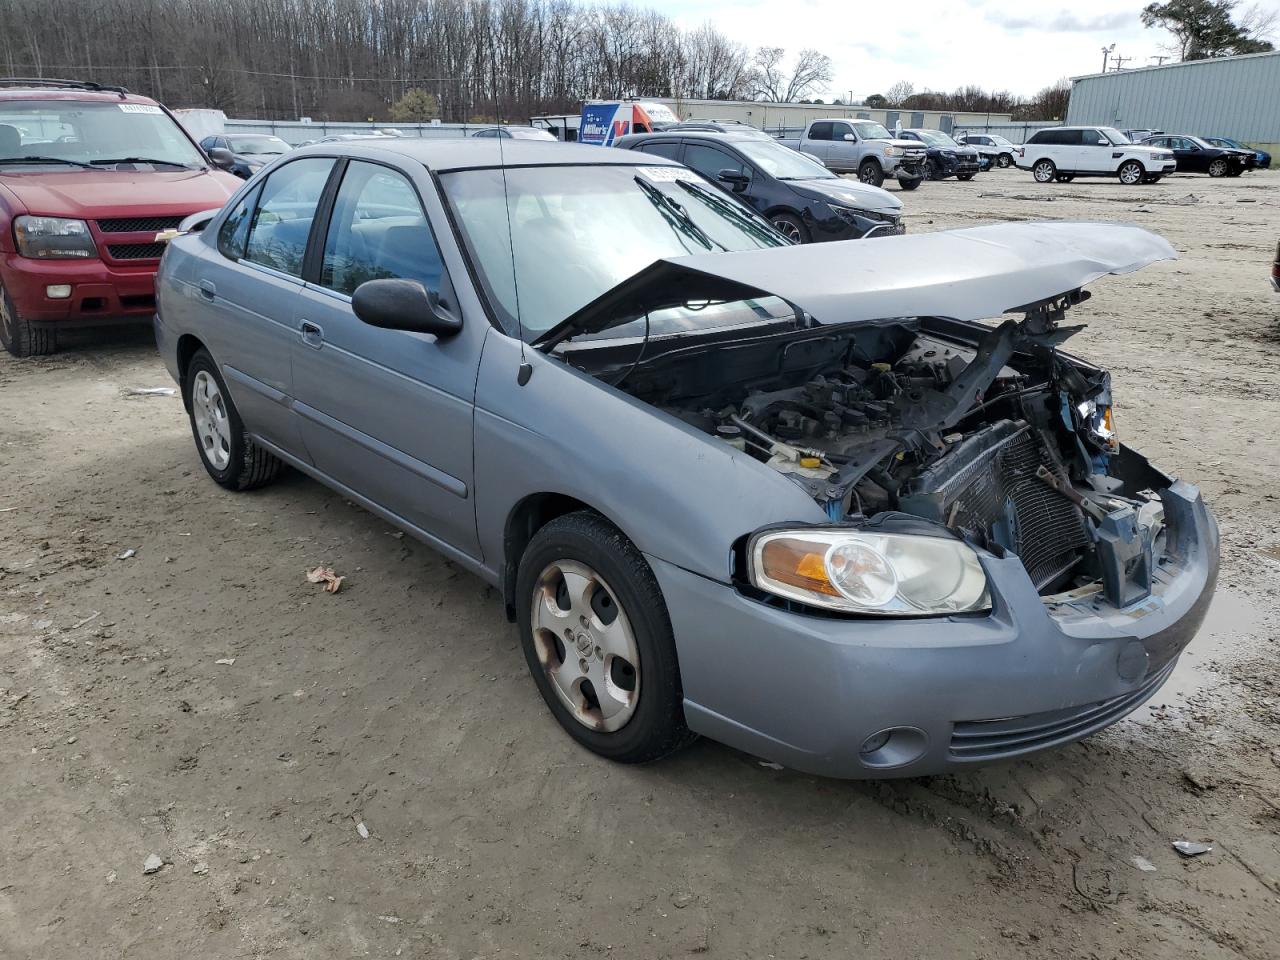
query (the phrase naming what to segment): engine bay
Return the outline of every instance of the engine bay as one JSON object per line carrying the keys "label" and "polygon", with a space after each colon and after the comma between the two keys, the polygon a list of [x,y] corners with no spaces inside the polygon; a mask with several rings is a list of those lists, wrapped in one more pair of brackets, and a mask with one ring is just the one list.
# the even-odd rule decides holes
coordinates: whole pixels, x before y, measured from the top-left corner
{"label": "engine bay", "polygon": [[[1015,554],[1045,597],[1096,583],[1115,606],[1125,606],[1149,595],[1153,558],[1159,554],[1163,520],[1156,473],[1118,443],[1113,421],[1109,374],[1058,352],[1057,345],[1079,329],[1059,326],[1066,309],[1084,295],[1040,305],[995,327],[926,318],[906,318],[877,324],[716,343],[700,349],[658,349],[647,362],[628,368],[623,389],[761,462],[803,487],[835,522],[856,522],[886,514],[905,514],[941,525],[966,541],[1001,555]],[[1144,469],[1126,469],[1124,458],[1133,457]]]}

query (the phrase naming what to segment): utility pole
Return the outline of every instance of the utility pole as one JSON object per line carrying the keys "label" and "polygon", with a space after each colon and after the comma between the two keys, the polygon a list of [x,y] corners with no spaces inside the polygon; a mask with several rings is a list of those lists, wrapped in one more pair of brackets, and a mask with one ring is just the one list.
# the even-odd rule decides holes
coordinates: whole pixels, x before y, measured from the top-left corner
{"label": "utility pole", "polygon": [[1117,55],[1112,58],[1115,64],[1115,72],[1120,72],[1122,68],[1123,63],[1133,60],[1133,57],[1122,57]]}
{"label": "utility pole", "polygon": [[1102,71],[1104,74],[1107,70],[1108,58],[1114,51],[1117,44],[1113,43],[1109,46],[1102,46],[1103,62]]}
{"label": "utility pole", "polygon": [[1159,55],[1154,57],[1157,66],[1163,65],[1164,61],[1172,58],[1167,55]]}

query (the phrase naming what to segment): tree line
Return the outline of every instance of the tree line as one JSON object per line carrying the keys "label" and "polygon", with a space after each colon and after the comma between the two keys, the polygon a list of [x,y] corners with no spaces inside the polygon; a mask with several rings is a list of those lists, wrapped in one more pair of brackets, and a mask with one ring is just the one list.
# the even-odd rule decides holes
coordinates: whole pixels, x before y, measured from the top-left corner
{"label": "tree line", "polygon": [[123,85],[177,107],[211,107],[245,118],[385,119],[410,90],[416,104],[432,104],[445,121],[523,119],[540,113],[577,112],[583,99],[646,96],[723,99],[776,98],[796,101],[820,90],[831,78],[831,59],[812,49],[790,58],[778,47],[750,51],[709,24],[685,31],[654,10],[557,0],[92,0],[6,0],[0,7],[0,67],[7,76],[69,77]]}

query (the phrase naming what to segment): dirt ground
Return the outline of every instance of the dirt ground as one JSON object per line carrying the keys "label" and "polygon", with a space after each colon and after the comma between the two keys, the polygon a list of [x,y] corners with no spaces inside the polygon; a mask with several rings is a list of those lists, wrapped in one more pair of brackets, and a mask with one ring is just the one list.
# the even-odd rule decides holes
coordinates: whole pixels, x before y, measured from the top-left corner
{"label": "dirt ground", "polygon": [[[1131,189],[1109,180],[1037,186],[1026,172],[999,171],[902,194],[913,232],[1004,220],[1101,219],[1137,222],[1169,237],[1182,259],[1100,282],[1074,317],[1090,325],[1071,347],[1116,374],[1119,430],[1166,469],[1200,484],[1224,531],[1223,575],[1209,622],[1154,705],[1082,744],[961,776],[885,783],[832,782],[773,768],[708,741],[658,765],[628,769],[592,757],[563,735],[539,698],[495,593],[344,499],[295,474],[256,494],[228,494],[204,476],[179,399],[127,391],[170,384],[147,334],[83,337],[55,357],[22,363],[0,356],[0,950],[3,958],[684,957],[1276,958],[1280,934],[1280,398],[1280,305],[1264,279],[1280,230],[1280,170],[1225,182],[1185,176]],[[305,582],[304,570],[324,562],[348,577],[336,596]],[[1177,838],[1210,842],[1213,852],[1184,861],[1170,845]],[[150,853],[166,865],[144,876]]]}

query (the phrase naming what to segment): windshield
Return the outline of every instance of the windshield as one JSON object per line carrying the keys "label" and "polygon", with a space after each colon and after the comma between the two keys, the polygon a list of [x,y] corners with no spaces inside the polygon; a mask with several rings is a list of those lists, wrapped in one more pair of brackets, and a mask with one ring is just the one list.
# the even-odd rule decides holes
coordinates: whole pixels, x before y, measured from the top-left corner
{"label": "windshield", "polygon": [[290,148],[288,144],[280,138],[271,136],[236,136],[228,138],[231,148],[237,153],[247,155],[278,155],[288,152]]}
{"label": "windshield", "polygon": [[815,179],[839,179],[821,164],[796,151],[770,140],[752,140],[735,142],[736,149],[754,164],[766,173],[782,180]]}
{"label": "windshield", "polygon": [[878,123],[869,121],[859,121],[852,124],[860,139],[894,139],[889,132],[884,126]]}
{"label": "windshield", "polygon": [[915,130],[914,133],[927,144],[931,146],[942,147],[955,147],[960,146],[951,137],[939,131],[933,130]]}
{"label": "windshield", "polygon": [[1105,127],[1099,128],[1101,133],[1113,144],[1118,145],[1129,144],[1131,141],[1122,133],[1114,128]]}
{"label": "windshield", "polygon": [[11,165],[16,158],[37,157],[67,161],[68,169],[89,164],[136,158],[185,167],[206,167],[199,151],[174,121],[159,106],[126,102],[51,100],[20,101],[0,101],[0,163]]}
{"label": "windshield", "polygon": [[[785,245],[787,241],[742,206],[686,168],[601,165],[507,168],[505,190],[502,169],[468,170],[442,174],[440,180],[490,303],[505,329],[530,341],[658,259],[723,250],[746,250]],[[684,329],[763,319],[761,311],[748,304],[727,307],[655,311],[649,319],[654,334]],[[764,316],[791,315],[780,305],[763,309]]]}
{"label": "windshield", "polygon": [[1002,146],[1013,146],[1012,142],[1003,137],[995,135],[992,135],[988,137],[995,145]]}

